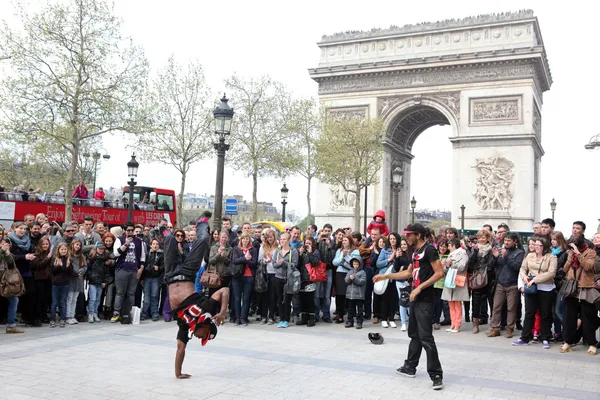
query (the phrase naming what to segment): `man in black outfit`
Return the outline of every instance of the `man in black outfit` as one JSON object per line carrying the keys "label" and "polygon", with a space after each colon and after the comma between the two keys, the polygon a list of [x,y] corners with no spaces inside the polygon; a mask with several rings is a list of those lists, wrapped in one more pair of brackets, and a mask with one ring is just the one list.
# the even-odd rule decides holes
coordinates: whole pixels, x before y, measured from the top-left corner
{"label": "man in black outfit", "polygon": [[385,279],[400,280],[413,279],[412,290],[410,297],[410,311],[408,331],[408,335],[411,339],[409,346],[407,358],[403,366],[397,369],[398,374],[414,378],[421,354],[424,348],[427,356],[427,371],[433,382],[433,390],[439,390],[443,388],[443,373],[432,331],[432,323],[435,298],[433,284],[443,277],[443,270],[437,250],[424,240],[426,229],[422,224],[409,224],[403,233],[409,245],[415,250],[408,270],[396,273],[377,275],[372,280],[376,282]]}

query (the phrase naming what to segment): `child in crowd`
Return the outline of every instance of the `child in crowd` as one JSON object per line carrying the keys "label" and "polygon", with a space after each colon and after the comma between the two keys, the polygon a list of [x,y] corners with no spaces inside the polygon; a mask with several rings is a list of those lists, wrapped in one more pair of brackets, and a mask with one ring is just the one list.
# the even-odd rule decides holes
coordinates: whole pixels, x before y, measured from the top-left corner
{"label": "child in crowd", "polygon": [[66,317],[67,299],[69,291],[69,282],[73,273],[73,270],[69,256],[69,250],[67,244],[63,242],[58,244],[52,264],[52,301],[50,311],[50,328],[56,327],[55,317],[57,307],[59,310],[59,314],[60,320],[59,325],[61,328],[65,328]]}
{"label": "child in crowd", "polygon": [[83,254],[82,243],[79,239],[74,239],[71,243],[69,259],[72,267],[72,274],[69,283],[69,290],[67,300],[67,318],[66,323],[70,325],[79,323],[75,318],[75,315],[78,295],[84,291],[84,283],[83,279],[87,270],[86,260]]}
{"label": "child in crowd", "polygon": [[366,287],[366,281],[367,277],[366,273],[362,268],[362,258],[352,258],[351,261],[352,270],[348,271],[345,280],[347,285],[346,292],[346,298],[349,304],[347,321],[345,327],[350,328],[354,326],[354,321],[355,315],[357,320],[356,329],[362,329],[364,308],[364,302]]}
{"label": "child in crowd", "polygon": [[90,251],[88,258],[88,268],[87,272],[88,284],[88,323],[101,322],[100,318],[98,316],[98,309],[102,291],[108,283],[110,278],[107,261],[109,261],[109,257],[110,255],[105,246],[101,241]]}
{"label": "child in crowd", "polygon": [[378,228],[382,236],[388,236],[390,232],[385,219],[386,218],[385,211],[379,209],[375,214],[372,221],[369,224],[367,228],[367,232],[370,236],[372,228]]}

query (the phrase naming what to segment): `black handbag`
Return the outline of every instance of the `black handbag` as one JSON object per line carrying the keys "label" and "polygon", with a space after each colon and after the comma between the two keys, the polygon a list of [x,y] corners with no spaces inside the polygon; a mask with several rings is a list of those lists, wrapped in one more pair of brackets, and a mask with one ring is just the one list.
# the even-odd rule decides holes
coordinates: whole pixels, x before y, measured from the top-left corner
{"label": "black handbag", "polygon": [[573,280],[565,280],[562,285],[559,291],[559,295],[564,298],[577,296],[578,292],[578,279],[580,278],[583,270],[582,266],[579,267],[580,271],[579,278],[577,276],[576,272],[574,273],[575,279]]}
{"label": "black handbag", "polygon": [[255,292],[260,293],[265,293],[268,289],[268,276],[266,264],[264,262],[260,262],[257,267],[255,275],[255,283],[254,288]]}

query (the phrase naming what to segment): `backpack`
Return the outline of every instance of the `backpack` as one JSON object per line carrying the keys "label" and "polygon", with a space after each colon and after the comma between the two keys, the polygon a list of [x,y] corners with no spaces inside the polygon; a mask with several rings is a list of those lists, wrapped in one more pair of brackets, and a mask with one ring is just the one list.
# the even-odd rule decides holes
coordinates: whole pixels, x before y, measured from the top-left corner
{"label": "backpack", "polygon": [[5,270],[0,280],[0,297],[17,297],[23,295],[25,292],[25,287],[23,279],[18,269],[15,266],[14,268]]}

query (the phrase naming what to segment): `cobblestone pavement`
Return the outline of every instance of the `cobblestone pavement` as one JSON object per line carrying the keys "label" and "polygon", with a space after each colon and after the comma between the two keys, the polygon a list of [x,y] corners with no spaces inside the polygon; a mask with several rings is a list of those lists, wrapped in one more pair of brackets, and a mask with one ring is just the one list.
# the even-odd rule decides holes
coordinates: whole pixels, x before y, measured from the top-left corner
{"label": "cobblestone pavement", "polygon": [[[319,324],[313,328],[293,326],[287,329],[251,324],[245,327],[228,324],[220,328],[217,339],[202,347],[197,339],[190,341],[183,371],[194,376],[189,380],[176,380],[173,375],[176,323],[145,322],[134,327],[104,322],[93,324],[86,323],[64,328],[30,328],[22,335],[0,335],[0,399],[18,400],[23,399],[223,399],[249,398],[270,399],[419,399],[431,399],[600,399],[600,356],[587,356],[584,346],[577,346],[571,354],[559,354],[557,344],[547,351],[537,344],[515,349],[505,337],[487,338],[483,333],[472,335],[468,323],[458,335],[436,330],[435,335],[444,372],[444,391],[433,391],[426,370],[424,352],[415,380],[396,375],[395,369],[401,365],[407,352],[408,339],[406,333],[396,329],[383,329],[368,322],[363,330],[346,329],[341,325]],[[383,347],[369,344],[366,333],[380,331],[386,339]]]}

